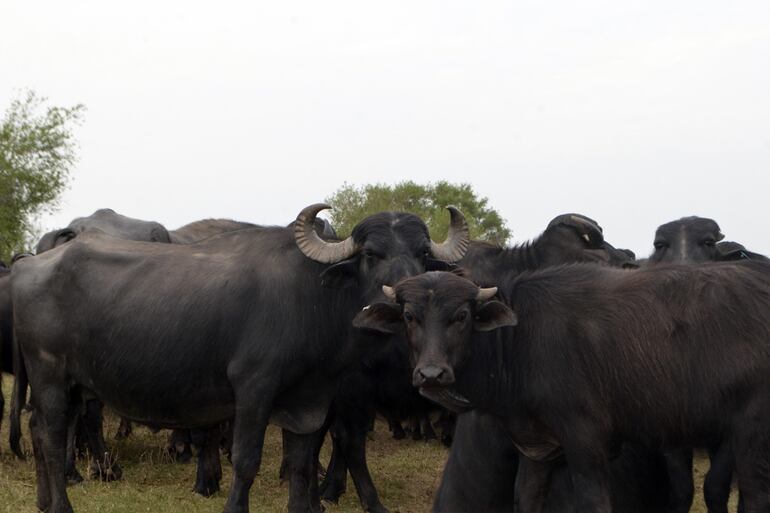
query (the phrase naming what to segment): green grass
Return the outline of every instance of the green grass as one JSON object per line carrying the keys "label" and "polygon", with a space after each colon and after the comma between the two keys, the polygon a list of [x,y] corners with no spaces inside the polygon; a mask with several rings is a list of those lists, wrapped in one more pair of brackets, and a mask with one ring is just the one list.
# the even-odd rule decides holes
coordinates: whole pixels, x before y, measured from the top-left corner
{"label": "green grass", "polygon": [[[136,427],[131,437],[123,441],[111,439],[117,428],[117,418],[107,415],[105,434],[123,469],[123,479],[112,484],[88,480],[67,490],[76,513],[137,513],[142,512],[165,513],[179,512],[190,513],[218,513],[222,511],[231,479],[231,466],[223,459],[223,490],[211,498],[204,498],[192,492],[196,465],[173,463],[164,452],[167,430],[154,434],[145,428]],[[383,422],[377,422],[374,438],[368,444],[368,459],[373,478],[384,504],[394,513],[428,513],[448,452],[436,442],[394,441]],[[23,513],[35,511],[34,467],[30,457],[27,461],[16,460],[8,450],[7,400],[6,413],[0,435],[0,513]],[[267,433],[262,469],[251,490],[251,511],[259,513],[286,512],[287,485],[278,482],[281,444],[279,430],[271,426]],[[352,482],[349,478],[348,489],[338,505],[325,504],[328,513],[361,512]],[[692,512],[705,513],[700,486],[708,463],[700,456],[696,464],[696,480],[699,487]],[[7,398],[13,382],[6,376],[3,380],[3,390]],[[328,461],[328,442],[320,459],[324,463]],[[79,468],[83,476],[87,475],[85,463],[81,462]],[[25,442],[29,445],[29,436],[25,428]],[[730,511],[735,511],[734,500]]]}

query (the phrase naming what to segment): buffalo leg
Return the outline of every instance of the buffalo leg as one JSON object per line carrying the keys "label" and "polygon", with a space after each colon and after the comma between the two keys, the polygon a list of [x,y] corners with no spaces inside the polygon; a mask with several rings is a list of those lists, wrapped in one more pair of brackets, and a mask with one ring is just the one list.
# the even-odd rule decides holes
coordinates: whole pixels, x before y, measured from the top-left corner
{"label": "buffalo leg", "polygon": [[192,458],[190,430],[174,429],[169,435],[167,442],[166,449],[169,455],[173,457],[177,463],[188,463]]}
{"label": "buffalo leg", "polygon": [[745,513],[770,513],[770,434],[767,430],[767,426],[770,422],[765,412],[770,411],[770,404],[762,404],[751,406],[746,419],[739,420],[734,427],[735,431],[732,445],[734,452],[735,469],[737,474],[740,497],[739,506]]}
{"label": "buffalo leg", "polygon": [[430,418],[428,411],[421,413],[421,417],[422,431],[425,441],[438,439],[431,423]]}
{"label": "buffalo leg", "polygon": [[248,381],[235,388],[237,398],[240,392],[247,397],[240,401],[236,400],[235,417],[233,421],[233,445],[232,452],[233,474],[232,483],[224,511],[226,513],[249,513],[249,491],[260,468],[266,430],[272,405],[269,399],[273,397],[272,391]]}
{"label": "buffalo leg", "polygon": [[422,439],[422,435],[420,423],[420,416],[415,415],[410,418],[410,422],[411,436],[414,441],[418,441]]}
{"label": "buffalo leg", "polygon": [[376,489],[372,481],[366,461],[366,442],[367,438],[365,429],[353,429],[348,431],[348,435],[345,441],[344,454],[345,460],[348,464],[351,476],[361,503],[365,511],[372,513],[388,513],[388,510],[381,503]]}
{"label": "buffalo leg", "polygon": [[67,444],[68,426],[74,424],[71,417],[74,417],[65,384],[61,384],[61,388],[49,386],[39,391],[36,398],[36,413],[40,414],[39,439],[45,462],[51,501],[46,513],[73,513],[72,507],[68,499],[66,490],[65,464]]}
{"label": "buffalo leg", "polygon": [[597,513],[611,513],[612,509],[610,492],[609,451],[612,445],[607,436],[602,436],[604,432],[590,423],[576,422],[571,427],[570,431],[560,436],[575,494],[575,501],[576,511]]}
{"label": "buffalo leg", "polygon": [[389,425],[391,432],[392,430],[392,435],[394,439],[399,440],[406,438],[406,433],[401,424],[398,420],[389,420]]}
{"label": "buffalo leg", "polygon": [[90,399],[86,401],[85,412],[82,418],[90,452],[89,475],[92,479],[98,479],[108,482],[121,479],[122,475],[122,470],[108,450],[104,439],[103,428],[103,403],[97,399]]}
{"label": "buffalo leg", "polygon": [[68,484],[76,484],[82,482],[83,478],[77,469],[76,464],[76,437],[78,430],[80,415],[73,415],[69,421],[67,427],[65,457],[65,471],[66,479]]}
{"label": "buffalo leg", "polygon": [[669,474],[670,490],[668,505],[668,511],[675,513],[686,513],[690,511],[694,495],[693,464],[693,451],[690,449],[683,449],[664,453],[667,469]]}
{"label": "buffalo leg", "polygon": [[132,432],[132,422],[124,417],[121,417],[119,426],[117,431],[115,435],[115,439],[124,439],[128,437]]}
{"label": "buffalo leg", "polygon": [[221,432],[219,426],[205,430],[203,429],[194,429],[190,431],[192,442],[198,453],[196,475],[196,482],[194,487],[194,491],[203,496],[208,497],[219,491],[222,477],[222,471],[219,453],[219,448],[221,436]]}
{"label": "buffalo leg", "polygon": [[35,458],[36,490],[37,496],[36,505],[40,511],[46,511],[49,509],[51,502],[48,473],[46,469],[46,463],[43,455],[42,440],[36,412],[33,410],[29,420],[29,425],[32,441],[34,460]]}
{"label": "buffalo leg", "polygon": [[345,460],[343,443],[346,436],[345,430],[341,423],[335,419],[330,431],[332,443],[332,451],[326,474],[321,484],[320,490],[321,496],[324,500],[337,503],[341,495],[345,493],[347,482],[347,465]]}
{"label": "buffalo leg", "polygon": [[704,482],[704,497],[709,513],[727,513],[729,497],[731,489],[733,469],[733,454],[729,444],[726,440],[716,450],[710,451],[710,467]]}
{"label": "buffalo leg", "polygon": [[520,456],[515,481],[514,513],[543,513],[549,486],[554,465],[552,462],[543,462],[533,461]]}
{"label": "buffalo leg", "polygon": [[317,481],[317,469],[316,440],[320,436],[318,432],[304,435],[296,434],[284,429],[282,433],[286,452],[285,456],[287,476],[289,480],[289,494],[288,509],[289,513],[320,513],[321,509],[318,501],[313,499],[313,495],[317,496],[317,486],[313,486]]}

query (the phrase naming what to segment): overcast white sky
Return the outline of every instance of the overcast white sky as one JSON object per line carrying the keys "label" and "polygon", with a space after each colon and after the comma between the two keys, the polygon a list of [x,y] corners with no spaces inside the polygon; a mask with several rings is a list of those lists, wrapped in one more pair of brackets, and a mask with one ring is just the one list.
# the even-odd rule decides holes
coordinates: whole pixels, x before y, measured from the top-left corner
{"label": "overcast white sky", "polygon": [[501,212],[519,241],[538,235],[553,216],[574,210],[599,220],[609,242],[648,255],[657,225],[689,214],[715,218],[728,238],[770,255],[770,4],[767,0],[719,1],[446,1],[303,1],[237,2],[4,0],[0,7],[0,106],[5,106],[20,88],[32,88],[58,105],[86,104],[85,123],[77,130],[81,157],[60,212],[43,220],[47,227],[61,226],[100,207],[110,207],[127,215],[160,221],[170,229],[203,217],[226,217],[266,224],[287,223],[306,205],[323,199],[345,183],[449,180],[469,182]]}

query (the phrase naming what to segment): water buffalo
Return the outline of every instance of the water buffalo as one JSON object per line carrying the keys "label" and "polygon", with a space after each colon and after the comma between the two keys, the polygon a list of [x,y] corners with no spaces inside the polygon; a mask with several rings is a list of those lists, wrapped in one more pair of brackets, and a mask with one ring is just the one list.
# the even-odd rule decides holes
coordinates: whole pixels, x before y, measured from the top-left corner
{"label": "water buffalo", "polygon": [[[107,208],[102,208],[88,216],[76,218],[65,228],[50,231],[41,238],[36,247],[36,253],[41,254],[72,240],[80,234],[87,232],[97,231],[120,239],[151,242],[170,243],[169,233],[163,225],[154,221],[146,221],[125,216]],[[110,457],[105,445],[102,429],[101,405],[89,403],[94,399],[86,399],[81,415],[73,424],[68,440],[68,445],[66,473],[69,482],[76,483],[83,480],[75,465],[75,445],[86,445],[90,457],[89,474],[93,477],[108,481],[120,479],[122,471],[119,465]],[[118,431],[118,435],[127,435],[131,425],[121,418],[121,424]],[[13,449],[15,453],[21,457],[21,452],[17,444]],[[14,433],[11,438],[19,436]]]}
{"label": "water buffalo", "polygon": [[[392,420],[422,414],[430,408],[410,384],[411,367],[406,343],[391,343],[379,351],[368,354],[359,367],[349,374],[335,401],[335,426],[332,430],[332,455],[321,489],[323,499],[335,502],[345,490],[348,467],[365,511],[377,513],[387,511],[380,502],[366,462],[366,445],[370,419],[375,410]],[[466,254],[458,264],[468,271],[480,283],[493,283],[503,274],[516,273],[559,263],[584,261],[617,264],[633,262],[633,257],[604,241],[602,228],[593,220],[583,215],[571,213],[558,216],[551,220],[543,234],[531,242],[509,248],[482,241],[472,241]],[[444,437],[451,436],[451,428],[447,428]],[[496,458],[499,454],[489,454],[488,458]]]}
{"label": "water buffalo", "polygon": [[[2,373],[13,374],[13,333],[11,293],[10,280],[11,268],[15,262],[30,255],[27,253],[21,253],[13,256],[11,263],[11,267],[0,261],[0,377]],[[2,391],[2,380],[0,379],[0,424],[2,424],[4,409],[4,397]]]}
{"label": "water buffalo", "polygon": [[169,232],[159,223],[152,221],[146,221],[132,218],[116,213],[113,209],[105,208],[96,211],[89,216],[74,219],[66,228],[56,230],[46,233],[38,243],[36,250],[37,254],[47,251],[75,238],[78,234],[92,230],[99,230],[109,235],[120,239],[153,242],[170,242]]}
{"label": "water buffalo", "polygon": [[[494,513],[511,512],[514,507],[513,483],[518,465],[518,452],[507,434],[497,427],[497,421],[493,417],[474,411],[459,416],[454,442],[433,505],[433,512],[440,513],[471,511]],[[543,234],[531,242],[505,250],[474,242],[460,263],[465,274],[490,285],[503,277],[511,277],[523,272],[571,262],[598,262],[620,267],[634,266],[635,255],[627,250],[618,250],[604,240],[602,228],[594,220],[578,214],[564,214],[552,220]],[[618,458],[612,462],[612,499],[621,511],[655,513],[666,510],[679,501],[671,496],[668,477],[665,466],[659,474],[651,470],[659,469],[665,461],[660,453],[624,443]],[[558,472],[550,491],[547,511],[554,512],[570,511],[571,485],[564,470]],[[604,248],[604,255],[595,251]],[[654,495],[645,492],[655,490]]]}
{"label": "water buffalo", "polygon": [[[761,260],[768,261],[767,257],[747,250],[744,246],[735,242],[720,242],[724,237],[717,222],[711,219],[694,216],[690,216],[661,225],[656,231],[654,241],[654,251],[645,265],[655,265],[669,263],[699,264],[704,262],[746,260]],[[709,448],[710,467],[704,482],[704,497],[709,513],[727,513],[728,502],[731,489],[733,470],[733,456],[730,450],[730,442],[720,443]],[[689,511],[694,493],[693,466],[693,451],[688,449],[667,453],[669,472],[672,476],[673,493],[679,496],[682,508],[676,511]],[[744,510],[741,503],[738,511]]]}
{"label": "water buffalo", "polygon": [[415,363],[412,381],[424,393],[449,406],[466,409],[472,407],[498,417],[525,459],[521,459],[516,486],[518,508],[528,512],[542,512],[556,459],[565,457],[574,488],[576,510],[587,512],[610,512],[610,449],[619,441],[631,441],[650,447],[700,447],[725,439],[732,442],[742,498],[748,513],[770,512],[770,434],[767,429],[770,413],[770,265],[753,261],[692,266],[664,266],[629,272],[582,264],[556,267],[522,275],[501,283],[499,288],[484,288],[451,273],[430,273],[401,281],[394,289],[384,288],[394,302],[372,304],[354,319],[356,327],[407,334]]}
{"label": "water buffalo", "polygon": [[311,504],[308,489],[315,467],[310,459],[340,376],[364,349],[350,321],[363,305],[382,298],[381,285],[461,259],[468,245],[468,229],[460,212],[450,207],[452,220],[449,237],[445,243],[432,243],[422,219],[407,213],[381,213],[362,220],[345,241],[325,242],[312,230],[317,213],[328,206],[321,204],[303,208],[292,228],[273,227],[245,229],[214,236],[193,245],[153,244],[120,240],[86,232],[67,244],[21,263],[12,277],[15,330],[24,364],[15,381],[11,422],[17,425],[28,379],[35,408],[30,420],[36,463],[38,508],[54,513],[72,512],[65,488],[64,457],[67,427],[72,417],[71,400],[84,392],[93,393],[124,417],[159,427],[206,428],[233,419],[233,480],[225,509],[227,513],[248,512],[248,492],[259,469],[266,425],[270,420],[284,429],[290,464],[289,511],[320,510],[319,504]]}

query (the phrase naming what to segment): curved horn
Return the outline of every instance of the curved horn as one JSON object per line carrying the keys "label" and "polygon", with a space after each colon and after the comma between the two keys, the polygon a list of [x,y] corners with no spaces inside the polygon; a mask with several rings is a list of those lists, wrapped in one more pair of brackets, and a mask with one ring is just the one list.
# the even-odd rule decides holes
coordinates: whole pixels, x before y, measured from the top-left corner
{"label": "curved horn", "polygon": [[394,288],[386,285],[382,285],[382,290],[385,296],[391,301],[396,301],[396,293]]}
{"label": "curved horn", "polygon": [[498,287],[492,287],[490,288],[480,288],[476,297],[476,300],[480,302],[489,300],[497,293]]}
{"label": "curved horn", "polygon": [[318,203],[304,208],[299,214],[294,224],[294,233],[297,246],[308,258],[323,263],[337,263],[353,255],[357,249],[351,236],[341,242],[332,243],[322,240],[314,230],[314,224],[317,214],[322,210],[331,208],[328,204]]}
{"label": "curved horn", "polygon": [[470,244],[470,233],[468,225],[462,213],[455,206],[448,206],[447,209],[450,213],[450,225],[446,241],[439,244],[431,240],[431,252],[436,259],[451,263],[458,261],[464,256]]}

